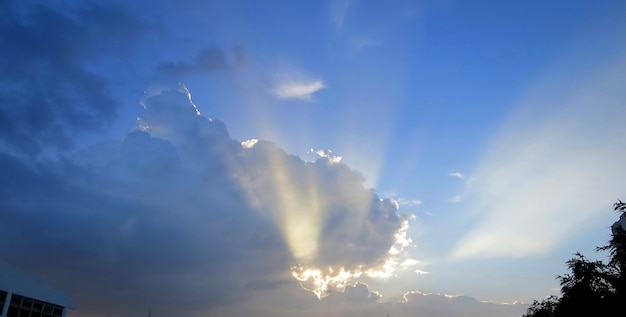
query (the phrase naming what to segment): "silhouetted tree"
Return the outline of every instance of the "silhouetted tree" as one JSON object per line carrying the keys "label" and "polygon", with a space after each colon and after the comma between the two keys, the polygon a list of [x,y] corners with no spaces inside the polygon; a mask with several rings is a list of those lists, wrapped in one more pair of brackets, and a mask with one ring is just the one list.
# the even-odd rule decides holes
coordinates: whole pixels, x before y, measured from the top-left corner
{"label": "silhouetted tree", "polygon": [[551,317],[555,315],[555,311],[557,306],[559,302],[559,298],[555,296],[551,296],[546,299],[541,301],[534,300],[527,312],[524,316],[543,317]]}
{"label": "silhouetted tree", "polygon": [[573,316],[587,308],[594,307],[595,312],[598,313],[597,309],[605,309],[604,303],[612,294],[613,289],[609,281],[610,275],[607,265],[600,261],[589,261],[581,253],[576,253],[574,257],[566,262],[571,273],[558,277],[560,281],[562,295],[555,309],[556,316]]}
{"label": "silhouetted tree", "polygon": [[597,251],[609,251],[609,262],[605,263],[601,261],[590,261],[579,253],[575,253],[573,258],[566,262],[570,273],[558,277],[561,287],[561,297],[552,296],[542,301],[535,300],[523,316],[528,317],[549,317],[576,316],[587,311],[593,311],[593,314],[601,316],[614,314],[626,301],[626,230],[622,227],[626,225],[626,204],[619,200],[614,206],[615,210],[621,213],[620,218],[612,227],[611,239],[607,245],[596,248]]}
{"label": "silhouetted tree", "polygon": [[610,273],[606,280],[611,284],[613,291],[610,299],[610,305],[617,308],[621,303],[622,307],[626,301],[626,230],[624,229],[626,226],[626,204],[620,200],[614,205],[616,211],[621,213],[620,218],[612,227],[612,232],[611,239],[607,245],[597,248],[598,251],[609,251],[609,262],[607,265],[607,269]]}

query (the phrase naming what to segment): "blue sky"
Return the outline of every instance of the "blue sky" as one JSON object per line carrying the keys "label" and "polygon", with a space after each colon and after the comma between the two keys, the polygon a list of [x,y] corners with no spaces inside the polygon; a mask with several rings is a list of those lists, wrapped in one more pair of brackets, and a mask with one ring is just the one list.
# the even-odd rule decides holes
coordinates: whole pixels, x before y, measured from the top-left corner
{"label": "blue sky", "polygon": [[79,308],[68,316],[130,316],[147,312],[193,316],[212,314],[277,316],[416,315],[520,316],[532,300],[558,293],[557,275],[565,273],[565,262],[577,250],[595,258],[594,248],[608,241],[608,227],[617,219],[610,205],[626,196],[626,127],[623,123],[626,95],[626,4],[620,1],[390,1],[160,1],[119,1],[8,1],[0,5],[0,70],[0,140],[3,223],[0,228],[2,259],[60,287],[75,299]]}

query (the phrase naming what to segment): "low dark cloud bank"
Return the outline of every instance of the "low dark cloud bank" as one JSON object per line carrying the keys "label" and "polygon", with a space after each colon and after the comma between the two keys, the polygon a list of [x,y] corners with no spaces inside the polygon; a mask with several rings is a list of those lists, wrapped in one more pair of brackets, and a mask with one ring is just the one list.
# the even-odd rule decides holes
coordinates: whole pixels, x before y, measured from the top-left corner
{"label": "low dark cloud bank", "polygon": [[[279,168],[290,177],[293,192],[301,193],[315,189],[324,195],[320,245],[316,259],[306,264],[331,264],[336,265],[377,264],[386,256],[403,221],[394,208],[361,185],[362,178],[347,167],[324,158],[309,163],[288,155],[271,143],[262,140],[249,149],[231,138],[224,124],[200,115],[183,86],[149,90],[143,103],[146,108],[135,129],[118,141],[114,140],[82,149],[71,156],[52,161],[26,162],[6,153],[0,157],[3,167],[0,177],[2,188],[0,204],[4,219],[0,226],[2,250],[6,260],[43,275],[72,294],[84,314],[97,308],[108,314],[122,315],[151,307],[174,313],[183,307],[187,314],[245,299],[251,292],[276,288],[297,282],[290,277],[290,267],[300,263],[286,243],[279,217],[287,212],[307,220],[306,209],[277,212],[279,197],[273,175]],[[271,160],[278,159],[287,165],[277,167]],[[295,201],[295,206],[312,201]]]}
{"label": "low dark cloud bank", "polygon": [[106,56],[122,56],[131,48],[133,43],[142,32],[144,26],[128,12],[120,6],[89,3],[70,12],[62,12],[41,4],[22,1],[3,1],[0,5],[0,88],[0,146],[18,153],[36,154],[46,149],[67,149],[73,145],[72,134],[84,132],[103,127],[115,118],[118,102],[109,92],[109,83],[106,78],[88,70],[88,64]]}

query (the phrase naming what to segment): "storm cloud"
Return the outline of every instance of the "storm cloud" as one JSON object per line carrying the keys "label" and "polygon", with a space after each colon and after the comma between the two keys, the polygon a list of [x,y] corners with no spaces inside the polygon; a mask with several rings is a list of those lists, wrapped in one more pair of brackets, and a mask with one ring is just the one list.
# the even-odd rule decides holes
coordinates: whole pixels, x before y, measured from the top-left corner
{"label": "storm cloud", "polygon": [[[187,307],[182,310],[189,314],[244,299],[249,292],[301,283],[321,298],[336,290],[340,292],[363,273],[383,269],[398,238],[406,228],[407,218],[398,214],[395,203],[380,198],[371,190],[364,188],[362,176],[344,165],[324,157],[310,163],[284,152],[273,143],[261,140],[251,147],[231,138],[224,123],[205,117],[192,102],[190,92],[183,86],[149,88],[141,102],[145,109],[137,121],[137,126],[120,140],[113,140],[82,149],[63,159],[28,165],[9,155],[3,155],[2,203],[5,219],[2,223],[3,247],[11,262],[35,271],[41,271],[41,263],[47,263],[43,274],[75,297],[83,313],[95,313],[95,307],[105,303],[106,313],[118,315],[151,307],[166,311],[172,307]],[[298,276],[303,270],[320,271],[312,278]],[[351,272],[350,278],[339,278],[338,271]],[[347,288],[353,298],[362,287]]]}
{"label": "storm cloud", "polygon": [[3,75],[0,81],[0,145],[15,153],[35,154],[47,149],[69,149],[73,144],[72,134],[101,128],[114,120],[119,103],[110,93],[110,85],[107,78],[92,71],[91,67],[105,56],[122,58],[127,55],[137,37],[143,32],[145,26],[123,7],[112,4],[86,3],[82,6],[62,12],[41,4],[16,1],[4,1],[0,6],[0,71]]}

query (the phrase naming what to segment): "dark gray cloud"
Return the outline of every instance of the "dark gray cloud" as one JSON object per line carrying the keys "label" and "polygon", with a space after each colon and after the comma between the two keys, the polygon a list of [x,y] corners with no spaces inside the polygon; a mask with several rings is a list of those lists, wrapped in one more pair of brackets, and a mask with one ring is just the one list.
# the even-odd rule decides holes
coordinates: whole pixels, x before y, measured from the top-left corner
{"label": "dark gray cloud", "polygon": [[[136,128],[117,141],[113,140],[82,149],[70,157],[52,161],[28,162],[6,153],[0,155],[0,208],[3,220],[0,226],[0,245],[6,261],[38,275],[68,292],[78,304],[77,315],[104,316],[126,316],[142,314],[150,307],[165,314],[193,316],[206,314],[207,310],[234,304],[260,292],[275,291],[300,285],[290,274],[294,265],[342,265],[348,268],[358,265],[378,265],[394,242],[394,235],[401,229],[402,219],[390,203],[363,188],[361,176],[344,165],[322,158],[315,162],[306,162],[295,156],[288,155],[272,143],[260,141],[250,149],[231,138],[224,123],[200,115],[185,87],[149,89],[142,102],[145,108]],[[293,251],[287,225],[301,228],[316,227],[319,232],[316,256],[305,262]],[[362,283],[347,287],[343,298],[360,301],[378,300]],[[282,192],[275,174],[289,173],[291,192]],[[305,206],[314,202],[305,194],[318,191],[317,202],[321,207],[313,217]],[[285,207],[278,200],[289,195],[299,210],[277,210]]]}
{"label": "dark gray cloud", "polygon": [[236,64],[236,65],[240,67],[244,67],[248,64],[248,60],[246,51],[244,47],[240,44],[237,44],[233,46],[232,51],[235,58]]}
{"label": "dark gray cloud", "polygon": [[[200,44],[206,48],[199,50],[191,61],[176,61],[167,49],[160,49],[137,57],[138,48],[179,46],[189,40],[171,29],[169,17],[156,12],[154,8],[175,5],[166,1],[149,5],[143,4],[129,4],[119,1],[91,1],[52,4],[34,0],[19,1],[9,0],[0,3],[0,71],[3,75],[0,81],[0,145],[4,150],[28,157],[38,155],[45,151],[67,151],[75,145],[77,135],[83,136],[88,132],[102,131],[117,118],[121,107],[120,93],[131,94],[145,87],[149,81],[177,82],[187,76],[222,72],[232,67],[227,55],[219,47]],[[232,49],[233,65],[238,66],[245,63],[246,57],[241,44]]]}
{"label": "dark gray cloud", "polygon": [[144,26],[122,7],[114,4],[87,3],[77,8],[61,11],[34,1],[4,1],[0,6],[0,71],[3,75],[0,81],[0,144],[14,152],[36,154],[47,148],[68,149],[73,143],[72,134],[99,128],[115,119],[118,102],[111,94],[108,80],[88,68],[108,53],[120,57],[128,53],[133,43],[143,31]]}
{"label": "dark gray cloud", "polygon": [[[333,294],[336,302],[373,303],[381,296],[356,282],[358,275],[337,283],[347,286],[340,290],[324,288],[315,281],[293,279],[294,268],[322,269],[322,280],[344,269],[357,274],[382,268],[399,233],[406,229],[407,218],[399,215],[393,201],[380,199],[373,190],[365,189],[362,176],[348,167],[324,157],[309,163],[280,149],[275,143],[262,140],[249,147],[231,138],[224,123],[201,116],[185,87],[151,87],[140,102],[145,107],[133,130],[120,138],[72,151],[76,137],[101,129],[114,120],[122,103],[111,90],[124,79],[111,77],[107,69],[112,58],[135,62],[134,49],[154,27],[119,2],[66,3],[57,8],[38,2],[5,1],[0,4],[0,97],[0,248],[3,259],[67,291],[79,307],[69,315],[124,316],[143,314],[150,308],[164,315],[203,316],[212,311],[242,303],[259,294],[299,290],[298,299],[310,304],[318,300],[302,286],[323,295]],[[232,61],[219,47],[207,46],[189,62],[153,62],[164,59],[159,55],[141,66],[167,82],[188,76],[209,74],[243,66],[248,62],[242,45],[232,47]],[[39,155],[49,150],[60,156]]]}
{"label": "dark gray cloud", "polygon": [[359,283],[347,286],[345,292],[335,294],[319,301],[314,299],[301,297],[295,292],[286,298],[284,294],[295,291],[288,288],[273,292],[266,291],[252,299],[239,304],[235,307],[219,308],[213,311],[217,315],[241,316],[278,317],[298,316],[303,317],[326,316],[339,317],[378,316],[408,317],[413,316],[447,317],[464,316],[477,317],[482,316],[521,317],[526,311],[528,304],[515,303],[511,304],[500,304],[478,301],[472,297],[441,294],[426,294],[418,292],[410,292],[405,294],[403,298],[395,299],[387,299],[372,291],[364,284]]}
{"label": "dark gray cloud", "polygon": [[335,304],[348,303],[355,304],[372,303],[376,303],[382,299],[382,295],[377,292],[370,291],[368,285],[358,282],[353,285],[346,286],[343,292],[334,293],[333,296],[329,297],[328,300],[330,303],[335,302]]}
{"label": "dark gray cloud", "polygon": [[[231,138],[224,123],[201,115],[184,87],[151,87],[140,102],[145,107],[134,129],[120,138],[75,150],[75,138],[100,129],[113,122],[123,101],[113,96],[112,87],[129,78],[111,77],[108,69],[113,58],[135,63],[134,49],[154,27],[119,2],[66,3],[53,8],[42,2],[3,1],[0,5],[0,150],[0,247],[4,260],[54,284],[69,293],[78,305],[77,315],[104,316],[127,316],[143,314],[149,307],[169,315],[205,315],[208,310],[244,301],[254,294],[294,288],[311,297],[292,276],[294,266],[319,267],[376,268],[382,265],[406,219],[398,215],[392,201],[379,199],[373,191],[364,189],[362,176],[346,166],[324,158],[308,163],[265,140],[250,148]],[[191,62],[157,62],[156,75],[167,82],[189,76],[223,72],[248,63],[243,46],[233,46],[231,62],[219,47],[210,46],[200,51]],[[355,300],[363,296],[363,284],[346,287],[346,295]],[[58,160],[42,154],[48,151],[59,154]],[[148,60],[142,67],[155,71]]]}
{"label": "dark gray cloud", "polygon": [[[244,143],[231,138],[224,123],[201,115],[184,87],[151,87],[140,103],[145,107],[134,129],[119,140],[114,139],[70,152],[76,135],[100,129],[115,119],[122,101],[113,97],[112,86],[123,80],[105,76],[110,59],[133,59],[134,49],[153,27],[118,2],[90,2],[61,10],[36,2],[5,1],[0,4],[0,71],[5,75],[0,81],[0,235],[2,259],[68,292],[79,307],[68,316],[133,316],[145,314],[149,308],[161,315],[203,316],[223,312],[235,317],[238,307],[254,313],[262,300],[263,315],[311,315],[315,312],[356,315],[367,309],[385,310],[381,295],[358,281],[360,274],[383,270],[399,235],[406,229],[407,217],[398,214],[394,201],[379,198],[373,190],[364,188],[362,175],[347,166],[324,157],[310,163],[289,154],[270,141]],[[216,46],[207,46],[188,62],[154,62],[160,60],[176,60],[163,53],[141,62],[146,70],[166,82],[192,76],[227,72],[233,67],[245,66],[248,60],[242,45],[235,45],[229,55]],[[294,279],[294,268],[320,270],[320,278]],[[49,149],[62,151],[60,158],[31,160]],[[349,279],[333,281],[343,269],[353,274]],[[276,303],[287,306],[281,313],[273,309]]]}
{"label": "dark gray cloud", "polygon": [[[157,72],[161,75],[173,79],[180,79],[186,76],[192,75],[205,74],[223,71],[229,68],[230,66],[226,56],[220,48],[213,46],[200,50],[192,62],[165,62],[157,66]],[[243,58],[243,54],[241,50],[234,50],[238,63]]]}
{"label": "dark gray cloud", "polygon": [[408,315],[417,311],[427,316],[446,316],[450,317],[457,316],[493,316],[512,317],[524,315],[529,305],[521,303],[502,304],[478,301],[474,298],[467,296],[453,296],[442,294],[426,294],[418,292],[410,292],[405,295],[405,302],[401,305],[397,305],[400,315]]}

